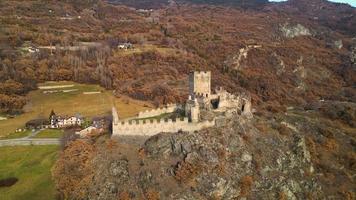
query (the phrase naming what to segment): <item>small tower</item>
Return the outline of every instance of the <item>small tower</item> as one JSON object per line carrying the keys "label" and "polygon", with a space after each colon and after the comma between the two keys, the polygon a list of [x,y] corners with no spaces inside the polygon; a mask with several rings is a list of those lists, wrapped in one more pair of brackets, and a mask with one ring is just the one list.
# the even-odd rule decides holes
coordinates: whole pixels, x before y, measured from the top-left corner
{"label": "small tower", "polygon": [[112,120],[113,124],[117,125],[119,122],[118,112],[117,111],[115,107],[112,107],[112,115],[113,119]]}
{"label": "small tower", "polygon": [[199,122],[200,111],[199,104],[197,100],[198,99],[194,99],[194,106],[191,107],[191,113],[190,111],[191,117],[190,115],[192,122]]}
{"label": "small tower", "polygon": [[118,135],[119,133],[118,129],[119,123],[119,118],[118,113],[115,107],[112,107],[112,131],[113,135]]}

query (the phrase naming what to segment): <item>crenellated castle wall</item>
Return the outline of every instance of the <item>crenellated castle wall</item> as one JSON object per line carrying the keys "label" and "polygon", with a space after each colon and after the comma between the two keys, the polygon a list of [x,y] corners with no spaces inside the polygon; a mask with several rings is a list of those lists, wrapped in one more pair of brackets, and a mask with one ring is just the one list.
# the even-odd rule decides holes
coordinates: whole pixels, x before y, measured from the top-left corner
{"label": "crenellated castle wall", "polygon": [[139,118],[146,118],[158,116],[163,114],[170,113],[174,112],[178,107],[177,104],[167,104],[165,107],[151,110],[147,110],[142,112],[139,112],[138,117]]}
{"label": "crenellated castle wall", "polygon": [[188,121],[188,117],[183,119],[178,119],[174,122],[172,119],[164,120],[166,119],[154,120],[142,120],[120,121],[115,124],[113,122],[113,136],[152,136],[162,132],[175,132],[182,131],[191,132],[214,126],[216,121],[207,121],[195,123]]}
{"label": "crenellated castle wall", "polygon": [[[215,119],[211,121],[204,121],[200,111],[201,109],[214,112],[219,114],[224,113],[236,113],[240,110],[242,114],[252,117],[251,104],[251,100],[249,95],[245,94],[234,95],[221,88],[216,90],[214,95],[211,92],[211,72],[193,72],[189,74],[189,98],[184,107],[181,105],[173,104],[169,104],[162,108],[140,112],[135,118],[120,120],[117,112],[115,108],[113,108],[113,121],[112,126],[113,132],[113,136],[152,136],[162,132],[179,132],[177,131],[191,132],[215,126],[216,122]],[[176,112],[178,110],[184,110],[186,114],[189,118],[178,119],[174,120],[170,119],[146,119],[158,116],[163,114]]]}

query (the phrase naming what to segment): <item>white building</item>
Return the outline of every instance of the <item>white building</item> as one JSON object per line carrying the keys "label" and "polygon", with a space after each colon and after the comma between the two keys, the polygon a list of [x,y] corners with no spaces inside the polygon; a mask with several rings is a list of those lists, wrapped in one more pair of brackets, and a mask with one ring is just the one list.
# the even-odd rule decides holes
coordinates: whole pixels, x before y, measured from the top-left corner
{"label": "white building", "polygon": [[64,117],[53,115],[49,118],[51,119],[51,123],[50,124],[51,128],[62,128],[74,126],[80,126],[82,125],[84,121],[82,117],[79,115],[68,117]]}

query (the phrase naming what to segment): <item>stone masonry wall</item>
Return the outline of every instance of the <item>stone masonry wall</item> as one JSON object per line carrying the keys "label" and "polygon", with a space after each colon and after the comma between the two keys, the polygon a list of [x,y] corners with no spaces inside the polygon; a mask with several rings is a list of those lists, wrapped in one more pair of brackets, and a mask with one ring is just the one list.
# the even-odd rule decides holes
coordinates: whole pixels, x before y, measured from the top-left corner
{"label": "stone masonry wall", "polygon": [[194,72],[190,74],[189,75],[189,91],[190,95],[196,94],[203,95],[205,96],[206,94],[210,95],[211,93],[211,72],[209,71],[207,72]]}
{"label": "stone masonry wall", "polygon": [[169,118],[166,122],[164,119],[156,120],[145,120],[121,121],[116,124],[113,124],[113,136],[152,136],[162,132],[172,132],[185,131],[190,132],[214,126],[216,121],[207,121],[195,123],[189,122],[187,117],[183,119],[178,119],[175,121]]}
{"label": "stone masonry wall", "polygon": [[139,112],[138,117],[139,118],[147,118],[161,115],[167,113],[171,113],[175,111],[178,107],[176,104],[167,104],[166,107],[162,108],[155,109],[151,110],[147,110],[142,112]]}

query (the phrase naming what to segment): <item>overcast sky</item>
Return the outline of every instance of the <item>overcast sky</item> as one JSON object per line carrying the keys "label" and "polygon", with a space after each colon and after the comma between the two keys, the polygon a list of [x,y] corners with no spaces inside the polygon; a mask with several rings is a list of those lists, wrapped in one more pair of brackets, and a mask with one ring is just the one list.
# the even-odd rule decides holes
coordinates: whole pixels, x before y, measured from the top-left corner
{"label": "overcast sky", "polygon": [[[334,2],[347,3],[353,6],[354,7],[356,7],[356,0],[328,0]],[[269,0],[272,1],[278,2],[281,1],[286,1],[284,0]]]}

